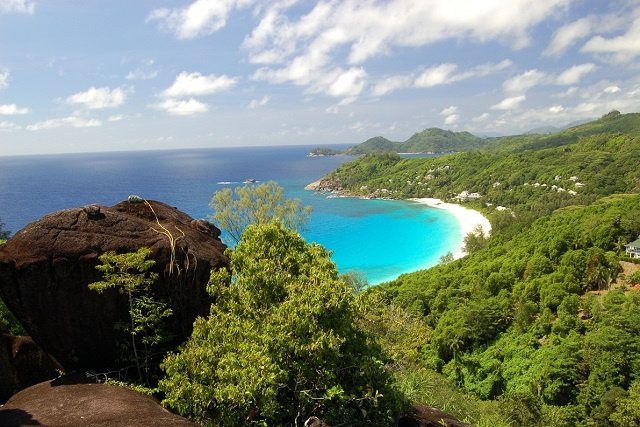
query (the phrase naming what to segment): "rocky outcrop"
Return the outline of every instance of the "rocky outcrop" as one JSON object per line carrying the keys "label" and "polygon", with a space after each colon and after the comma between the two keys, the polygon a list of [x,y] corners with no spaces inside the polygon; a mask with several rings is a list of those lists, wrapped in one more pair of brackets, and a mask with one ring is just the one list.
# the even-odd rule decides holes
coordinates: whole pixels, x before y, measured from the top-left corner
{"label": "rocky outcrop", "polygon": [[54,357],[66,370],[113,367],[118,351],[114,329],[114,323],[127,319],[127,303],[124,296],[113,288],[101,294],[88,289],[88,284],[100,280],[101,276],[96,269],[101,254],[108,251],[120,253],[133,252],[143,247],[150,248],[159,278],[152,288],[153,296],[168,302],[174,313],[169,319],[171,331],[176,334],[176,342],[183,341],[190,333],[196,316],[208,314],[211,300],[205,289],[212,268],[228,267],[228,260],[223,254],[226,247],[219,239],[220,231],[206,220],[195,220],[186,214],[163,203],[133,198],[112,207],[94,205],[57,212],[31,223],[17,233],[5,244],[0,246],[0,295],[9,309],[14,313],[37,344]]}
{"label": "rocky outcrop", "polygon": [[83,383],[82,378],[76,377],[63,377],[55,380],[38,384],[22,391],[11,398],[0,410],[0,426],[33,425],[64,426],[134,426],[138,427],[167,426],[192,426],[196,425],[177,415],[173,414],[162,408],[156,399],[125,388],[103,384]]}
{"label": "rocky outcrop", "polygon": [[330,179],[325,177],[311,183],[304,187],[305,190],[313,191],[341,193],[345,191],[341,185],[339,181]]}
{"label": "rocky outcrop", "polygon": [[62,368],[56,364],[42,349],[40,349],[30,337],[22,336],[2,335],[0,338],[0,403],[3,403],[16,392],[23,389],[46,380],[54,378],[58,375],[58,370]]}

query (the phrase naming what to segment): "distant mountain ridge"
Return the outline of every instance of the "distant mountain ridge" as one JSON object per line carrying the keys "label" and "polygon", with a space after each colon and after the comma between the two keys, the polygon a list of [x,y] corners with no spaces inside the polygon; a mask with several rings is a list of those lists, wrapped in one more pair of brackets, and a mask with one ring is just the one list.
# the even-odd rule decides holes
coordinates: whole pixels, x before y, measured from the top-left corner
{"label": "distant mountain ridge", "polygon": [[324,148],[315,148],[310,154],[311,156],[334,155],[340,154],[353,155],[359,155],[380,152],[413,153],[450,153],[475,150],[481,148],[486,144],[485,139],[474,135],[466,131],[460,132],[455,132],[438,128],[429,128],[411,136],[410,138],[403,142],[392,141],[382,136],[376,136],[345,150],[335,150]]}
{"label": "distant mountain ridge", "polygon": [[636,128],[636,124],[640,124],[636,113],[622,114],[614,110],[599,119],[587,119],[573,121],[562,127],[544,126],[534,128],[520,135],[504,136],[478,136],[466,131],[455,132],[434,127],[426,129],[413,135],[405,141],[392,141],[382,136],[376,136],[344,150],[339,150],[318,147],[312,150],[308,156],[347,155],[359,155],[375,153],[430,153],[443,154],[472,151],[501,145],[505,148],[509,147],[508,151],[518,151],[522,149],[531,149],[555,146],[570,135],[569,139],[575,140],[579,137],[602,132],[612,132],[619,131],[632,134],[628,129]]}
{"label": "distant mountain ridge", "polygon": [[577,120],[570,123],[566,125],[561,127],[549,126],[543,126],[532,129],[524,133],[525,135],[536,134],[549,134],[557,132],[564,130],[584,124],[589,122],[597,120],[593,118],[591,119]]}

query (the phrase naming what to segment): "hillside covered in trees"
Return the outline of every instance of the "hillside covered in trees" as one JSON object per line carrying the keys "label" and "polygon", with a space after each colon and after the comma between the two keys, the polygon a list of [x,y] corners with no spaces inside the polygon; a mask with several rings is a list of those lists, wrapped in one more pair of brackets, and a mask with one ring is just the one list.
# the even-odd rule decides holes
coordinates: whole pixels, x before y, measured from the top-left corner
{"label": "hillside covered in trees", "polygon": [[381,136],[377,136],[369,139],[359,144],[344,150],[335,150],[324,148],[317,148],[311,151],[311,155],[335,155],[339,154],[352,155],[358,155],[376,153],[449,153],[467,151],[479,149],[487,143],[483,138],[475,136],[468,132],[455,132],[438,128],[429,128],[411,136],[410,138],[403,142],[395,142]]}
{"label": "hillside covered in trees", "polygon": [[505,417],[497,425],[610,426],[631,426],[640,424],[640,329],[640,294],[636,286],[640,281],[640,266],[625,257],[625,244],[638,239],[640,227],[640,115],[613,112],[595,121],[550,135],[526,135],[493,141],[480,151],[429,158],[404,159],[394,154],[367,155],[342,166],[323,180],[322,188],[352,195],[389,198],[434,197],[462,203],[485,212],[493,224],[490,239],[467,239],[467,257],[403,276],[370,290],[395,308],[404,309],[423,320],[429,332],[413,368],[414,372],[437,372],[475,398],[498,404]]}

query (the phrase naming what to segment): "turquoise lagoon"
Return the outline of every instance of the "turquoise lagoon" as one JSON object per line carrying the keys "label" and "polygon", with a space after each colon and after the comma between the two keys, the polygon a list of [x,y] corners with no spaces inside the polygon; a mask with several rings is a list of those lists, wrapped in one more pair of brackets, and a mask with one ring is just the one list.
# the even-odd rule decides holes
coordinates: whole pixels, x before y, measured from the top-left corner
{"label": "turquoise lagoon", "polygon": [[450,213],[414,202],[342,198],[303,190],[304,186],[318,179],[344,162],[354,159],[348,156],[307,157],[310,146],[277,147],[242,147],[130,152],[89,153],[23,156],[0,156],[0,217],[8,229],[15,232],[30,222],[52,212],[94,203],[112,205],[126,199],[131,194],[168,203],[196,218],[205,218],[212,212],[208,205],[214,191],[242,184],[248,177],[263,182],[273,179],[285,188],[286,196],[300,198],[303,204],[312,206],[314,210],[307,230],[301,232],[306,239],[323,245],[333,252],[333,258],[340,272],[356,271],[365,275],[371,285],[390,280],[401,274],[437,264],[439,257],[450,251],[455,253],[463,239],[458,222]]}

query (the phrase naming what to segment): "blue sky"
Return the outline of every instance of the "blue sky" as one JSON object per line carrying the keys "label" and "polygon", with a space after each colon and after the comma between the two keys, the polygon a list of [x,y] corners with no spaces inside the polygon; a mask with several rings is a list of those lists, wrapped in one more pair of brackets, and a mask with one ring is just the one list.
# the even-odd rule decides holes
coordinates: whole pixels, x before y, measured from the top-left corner
{"label": "blue sky", "polygon": [[356,143],[378,135],[401,141],[428,127],[484,133],[515,134],[543,125],[562,126],[575,120],[600,117],[614,108],[624,113],[640,111],[640,1],[518,0],[347,0],[331,1],[261,0],[134,1],[0,0],[0,155],[229,146]]}

